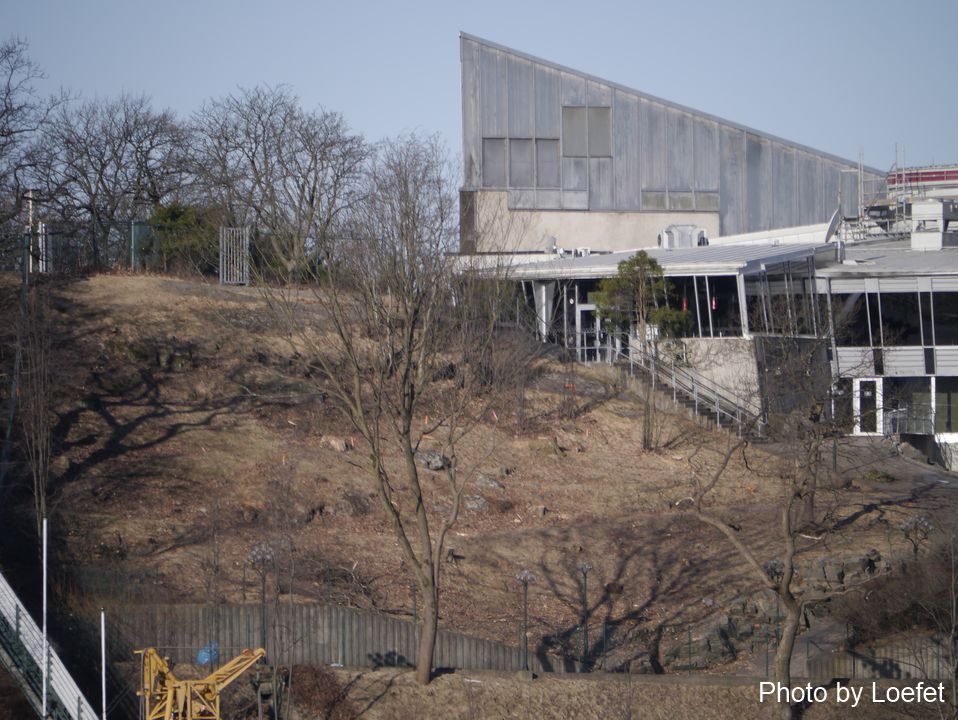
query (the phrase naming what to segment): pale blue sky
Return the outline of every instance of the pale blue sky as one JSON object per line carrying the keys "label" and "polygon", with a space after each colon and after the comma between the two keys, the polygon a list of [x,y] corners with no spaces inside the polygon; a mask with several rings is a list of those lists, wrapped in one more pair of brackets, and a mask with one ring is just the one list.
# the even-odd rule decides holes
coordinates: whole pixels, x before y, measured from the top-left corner
{"label": "pale blue sky", "polygon": [[2,12],[4,33],[28,39],[31,57],[47,70],[49,90],[59,86],[87,95],[111,96],[125,91],[150,95],[155,104],[188,116],[204,99],[261,83],[290,85],[306,106],[339,110],[353,128],[374,139],[411,130],[440,133],[457,154],[461,147],[458,34],[459,30],[855,161],[863,148],[866,164],[885,170],[894,162],[896,142],[903,147],[906,164],[958,163],[958,94],[955,90],[954,28],[958,27],[958,3],[954,0],[871,1],[813,0],[606,2],[595,0],[541,2],[499,1],[314,2],[229,0],[142,2],[138,0],[8,0]]}

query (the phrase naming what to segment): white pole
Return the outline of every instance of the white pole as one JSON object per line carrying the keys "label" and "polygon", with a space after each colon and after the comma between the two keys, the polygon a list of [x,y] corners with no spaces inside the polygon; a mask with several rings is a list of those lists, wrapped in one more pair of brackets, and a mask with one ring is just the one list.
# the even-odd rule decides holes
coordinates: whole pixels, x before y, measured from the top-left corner
{"label": "white pole", "polygon": [[48,716],[48,652],[49,654],[47,619],[47,584],[48,557],[47,550],[47,519],[45,516],[42,521],[42,642],[42,715],[45,720]]}
{"label": "white pole", "polygon": [[102,702],[102,716],[101,720],[106,720],[107,716],[107,702],[106,679],[106,637],[105,612],[101,607],[101,680]]}

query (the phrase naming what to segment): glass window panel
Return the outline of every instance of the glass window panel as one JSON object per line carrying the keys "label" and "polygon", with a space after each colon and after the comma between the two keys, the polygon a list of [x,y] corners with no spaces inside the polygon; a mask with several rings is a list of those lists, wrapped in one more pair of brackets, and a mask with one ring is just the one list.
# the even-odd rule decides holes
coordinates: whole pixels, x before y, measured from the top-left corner
{"label": "glass window panel", "polygon": [[558,188],[560,184],[559,145],[558,140],[544,139],[538,139],[536,142],[537,186],[543,188]]}
{"label": "glass window panel", "polygon": [[922,341],[918,296],[917,292],[901,293],[889,293],[883,292],[880,297],[882,325],[882,332],[885,346],[920,346]]}
{"label": "glass window panel", "polygon": [[510,161],[510,187],[530,188],[534,186],[534,168],[533,163],[534,145],[532,139],[511,139],[509,143]]}
{"label": "glass window panel", "polygon": [[833,323],[836,340],[836,344],[840,346],[862,347],[869,345],[869,338],[864,296],[862,293],[832,294]]}
{"label": "glass window panel", "polygon": [[505,139],[484,138],[482,145],[482,187],[491,187],[502,188],[506,187]]}
{"label": "glass window panel", "polygon": [[562,108],[562,151],[564,157],[586,157],[588,154],[587,107],[572,107],[568,106]]}
{"label": "glass window panel", "polygon": [[589,107],[588,112],[588,148],[590,157],[612,157],[612,134],[611,107]]}
{"label": "glass window panel", "polygon": [[935,340],[936,345],[958,345],[958,293],[950,292],[934,292],[933,297],[933,305]]}

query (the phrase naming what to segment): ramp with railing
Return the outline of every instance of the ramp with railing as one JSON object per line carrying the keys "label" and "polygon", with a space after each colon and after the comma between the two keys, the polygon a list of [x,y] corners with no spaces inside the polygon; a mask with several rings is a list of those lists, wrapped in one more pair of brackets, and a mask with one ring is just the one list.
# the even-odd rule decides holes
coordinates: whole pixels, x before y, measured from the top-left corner
{"label": "ramp with railing", "polygon": [[48,642],[44,653],[43,634],[2,574],[0,572],[0,662],[14,678],[38,716],[42,717],[43,673],[42,669],[45,661],[47,666],[48,717],[58,720],[95,720],[97,715],[80,690],[58,655]]}

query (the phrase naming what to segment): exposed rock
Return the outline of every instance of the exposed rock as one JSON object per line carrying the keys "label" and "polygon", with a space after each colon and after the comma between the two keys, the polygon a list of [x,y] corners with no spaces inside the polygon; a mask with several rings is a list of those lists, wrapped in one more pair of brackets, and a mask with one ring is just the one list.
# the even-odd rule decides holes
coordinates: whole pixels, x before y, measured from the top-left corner
{"label": "exposed rock", "polygon": [[351,491],[344,492],[341,500],[336,503],[334,510],[336,514],[352,516],[353,517],[367,515],[370,511],[370,504],[368,499],[364,496],[358,493]]}
{"label": "exposed rock", "polygon": [[476,484],[480,487],[497,490],[502,490],[506,487],[498,480],[489,475],[483,473],[479,473],[476,480]]}
{"label": "exposed rock", "polygon": [[190,354],[178,352],[176,352],[171,355],[169,362],[169,368],[174,372],[182,372],[193,368],[193,360]]}
{"label": "exposed rock", "polygon": [[428,470],[435,471],[440,471],[450,467],[451,461],[449,458],[437,451],[433,450],[422,450],[415,454],[421,465]]}
{"label": "exposed rock", "polygon": [[463,507],[468,510],[482,512],[488,510],[489,504],[482,496],[474,495],[464,495],[462,498]]}
{"label": "exposed rock", "polygon": [[346,452],[352,448],[352,444],[349,438],[341,437],[330,435],[323,435],[320,441],[321,445],[336,452]]}

